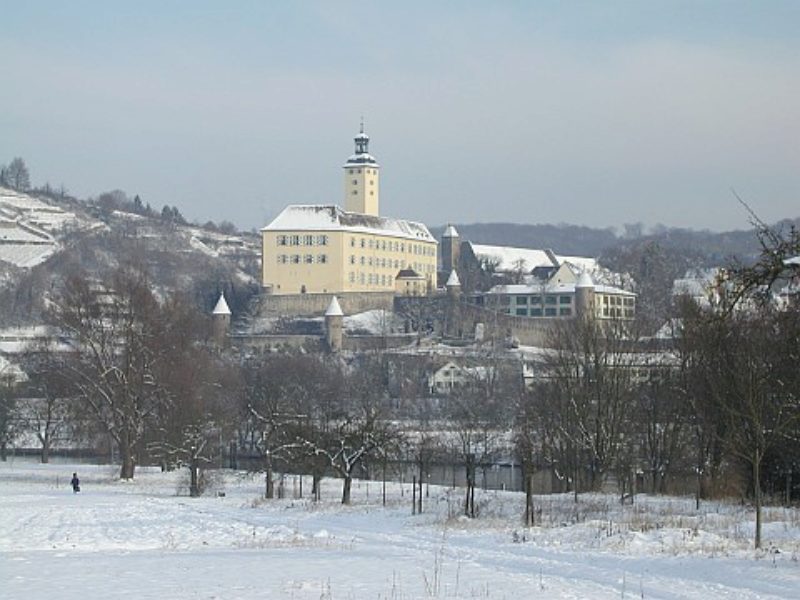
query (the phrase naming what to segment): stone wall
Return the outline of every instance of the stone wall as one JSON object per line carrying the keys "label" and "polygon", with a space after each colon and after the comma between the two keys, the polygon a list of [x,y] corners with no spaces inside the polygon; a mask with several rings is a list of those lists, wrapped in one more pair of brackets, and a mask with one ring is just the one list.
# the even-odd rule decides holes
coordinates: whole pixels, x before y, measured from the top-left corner
{"label": "stone wall", "polygon": [[375,309],[392,310],[394,298],[394,292],[351,292],[338,294],[307,294],[281,295],[263,294],[259,296],[257,314],[262,317],[285,316],[318,316],[324,314],[334,295],[338,298],[339,303],[345,315],[350,315]]}

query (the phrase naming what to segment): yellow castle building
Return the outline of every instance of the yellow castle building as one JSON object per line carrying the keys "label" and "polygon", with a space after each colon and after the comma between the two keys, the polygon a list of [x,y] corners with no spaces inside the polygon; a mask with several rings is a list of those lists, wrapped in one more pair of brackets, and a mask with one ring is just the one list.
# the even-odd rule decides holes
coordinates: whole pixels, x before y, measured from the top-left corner
{"label": "yellow castle building", "polygon": [[434,286],[437,268],[437,242],[423,223],[379,216],[380,166],[368,150],[369,139],[362,124],[360,132],[355,138],[355,153],[344,163],[344,209],[336,205],[289,205],[268,225],[262,229],[262,283],[266,293],[275,295],[367,293],[372,292],[417,293],[430,291]]}

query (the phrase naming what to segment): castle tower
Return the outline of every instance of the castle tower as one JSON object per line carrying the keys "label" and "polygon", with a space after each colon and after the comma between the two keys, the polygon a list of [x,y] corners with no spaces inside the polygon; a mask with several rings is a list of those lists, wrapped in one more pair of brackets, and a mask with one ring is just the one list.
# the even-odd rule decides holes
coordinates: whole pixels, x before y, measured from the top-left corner
{"label": "castle tower", "polygon": [[379,166],[376,160],[368,151],[369,137],[364,131],[364,125],[362,120],[359,134],[354,138],[355,144],[355,154],[349,157],[344,166],[344,207],[346,211],[379,216]]}
{"label": "castle tower", "polygon": [[328,347],[331,352],[338,352],[342,349],[343,337],[343,313],[336,296],[333,296],[329,305],[325,313],[325,324],[326,340]]}
{"label": "castle tower", "polygon": [[575,285],[575,304],[576,316],[583,318],[589,318],[594,316],[594,307],[595,285],[591,277],[588,272],[583,271],[579,277]]}
{"label": "castle tower", "polygon": [[227,344],[231,318],[231,312],[225,299],[224,293],[220,293],[220,296],[216,305],[212,312],[212,333],[215,344],[219,347],[225,347]]}
{"label": "castle tower", "polygon": [[460,250],[460,237],[456,229],[452,225],[448,225],[443,234],[441,243],[442,263],[442,272],[447,273],[452,272],[459,266]]}

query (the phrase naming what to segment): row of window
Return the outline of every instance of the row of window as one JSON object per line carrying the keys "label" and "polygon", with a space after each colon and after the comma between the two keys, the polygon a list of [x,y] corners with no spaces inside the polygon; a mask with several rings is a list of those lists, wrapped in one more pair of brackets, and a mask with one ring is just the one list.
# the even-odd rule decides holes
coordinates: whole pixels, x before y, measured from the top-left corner
{"label": "row of window", "polygon": [[295,234],[293,235],[277,235],[277,244],[280,246],[313,246],[315,245],[324,246],[328,245],[328,236],[323,234],[317,235],[306,234],[302,235]]}
{"label": "row of window", "polygon": [[513,313],[510,308],[505,310],[506,314],[515,314],[516,316],[537,317],[567,317],[572,316],[572,307],[546,307],[544,308],[516,308]]}
{"label": "row of window", "polygon": [[[377,250],[399,252],[406,253],[406,243],[392,240],[369,239],[352,237],[350,239],[350,246],[354,248],[359,247],[363,249],[367,248]],[[414,255],[435,256],[436,252],[434,247],[430,247],[422,244],[408,244],[408,251]]]}
{"label": "row of window", "polygon": [[354,255],[350,255],[349,262],[352,265],[359,264],[362,266],[373,266],[381,268],[389,268],[400,269],[405,268],[406,261],[404,260],[380,258],[370,256],[366,257],[365,256],[357,257]]}
{"label": "row of window", "polygon": [[619,296],[603,296],[603,305],[615,305],[620,306],[624,304],[624,306],[629,307],[634,306],[634,298],[628,297],[623,298]]}
{"label": "row of window", "polygon": [[[551,305],[559,304],[562,305],[570,305],[572,301],[572,296],[566,295],[559,296],[553,295],[547,295],[543,297],[538,295],[533,296],[515,296],[515,304],[518,306],[529,305],[527,304],[538,306],[542,304]],[[507,301],[502,304],[507,304],[510,302]]]}
{"label": "row of window", "polygon": [[604,307],[602,313],[604,317],[615,318],[622,318],[623,316],[626,318],[633,318],[634,314],[634,310],[630,308],[620,309],[622,308],[612,308]]}
{"label": "row of window", "polygon": [[281,254],[277,255],[277,264],[315,264],[313,263],[322,264],[328,264],[328,259],[326,254],[319,254],[315,256],[311,254],[300,255],[296,254],[292,255]]}
{"label": "row of window", "polygon": [[[360,168],[354,169],[355,168],[350,168],[349,170],[349,174],[352,175],[356,173],[360,174],[362,170]],[[377,174],[377,169],[370,169],[368,168],[364,170],[366,174]]]}
{"label": "row of window", "polygon": [[391,276],[387,276],[384,274],[356,272],[351,271],[348,276],[349,282],[354,283],[358,282],[363,285],[379,285],[385,287],[392,284],[393,280]]}

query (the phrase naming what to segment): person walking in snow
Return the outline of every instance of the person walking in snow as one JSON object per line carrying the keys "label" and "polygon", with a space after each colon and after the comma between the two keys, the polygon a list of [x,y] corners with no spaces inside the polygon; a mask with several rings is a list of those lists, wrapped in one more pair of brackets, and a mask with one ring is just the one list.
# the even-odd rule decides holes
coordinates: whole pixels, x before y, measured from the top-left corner
{"label": "person walking in snow", "polygon": [[70,483],[71,483],[73,490],[74,493],[78,493],[80,490],[80,482],[77,473],[73,473],[73,476]]}

